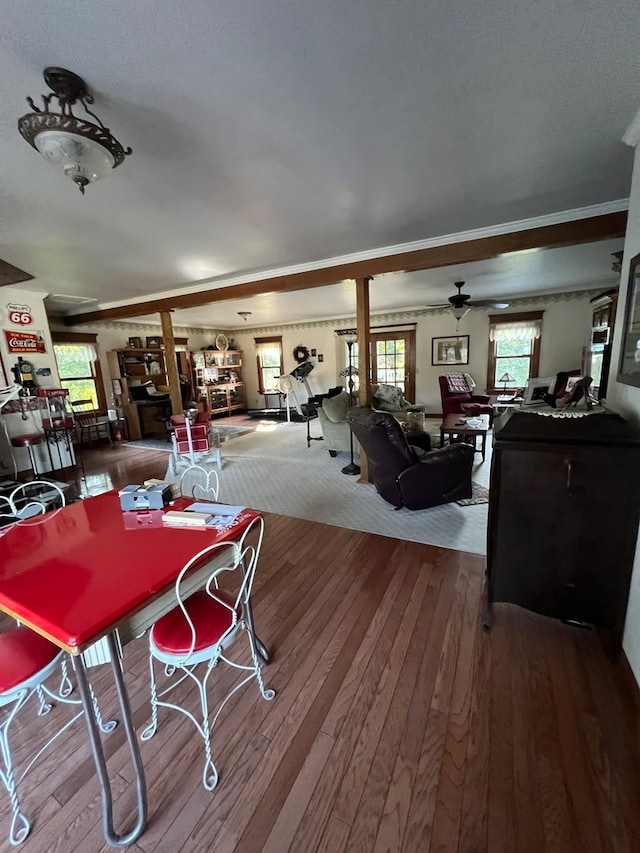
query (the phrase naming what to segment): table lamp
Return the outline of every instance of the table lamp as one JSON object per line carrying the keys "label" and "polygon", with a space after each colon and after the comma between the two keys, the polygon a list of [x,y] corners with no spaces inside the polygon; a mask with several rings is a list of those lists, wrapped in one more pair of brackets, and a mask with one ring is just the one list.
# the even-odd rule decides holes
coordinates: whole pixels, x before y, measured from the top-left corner
{"label": "table lamp", "polygon": [[503,383],[503,394],[506,394],[507,387],[507,383],[515,382],[515,378],[508,373],[504,373],[502,377],[498,381]]}

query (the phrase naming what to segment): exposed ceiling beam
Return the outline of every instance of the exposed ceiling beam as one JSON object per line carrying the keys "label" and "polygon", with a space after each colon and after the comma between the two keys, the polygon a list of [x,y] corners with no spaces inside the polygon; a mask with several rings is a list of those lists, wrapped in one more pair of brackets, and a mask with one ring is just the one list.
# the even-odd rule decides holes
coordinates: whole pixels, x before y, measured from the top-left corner
{"label": "exposed ceiling beam", "polygon": [[0,259],[0,287],[7,286],[33,279],[32,275],[16,267],[4,260]]}
{"label": "exposed ceiling beam", "polygon": [[410,272],[490,259],[505,254],[531,249],[555,248],[622,237],[626,234],[627,211],[620,211],[572,221],[542,226],[524,230],[432,247],[386,256],[228,286],[93,311],[64,317],[68,326],[104,320],[123,319],[176,309],[190,308],[223,301],[250,298],[264,293],[291,292],[334,284],[349,279],[358,279],[396,272]]}

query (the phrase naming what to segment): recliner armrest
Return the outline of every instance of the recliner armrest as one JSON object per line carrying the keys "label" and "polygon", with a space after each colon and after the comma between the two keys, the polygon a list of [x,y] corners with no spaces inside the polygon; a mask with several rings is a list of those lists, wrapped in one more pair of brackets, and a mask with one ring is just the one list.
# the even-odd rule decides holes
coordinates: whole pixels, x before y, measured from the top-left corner
{"label": "recliner armrest", "polygon": [[438,449],[417,458],[416,463],[403,471],[396,479],[401,492],[403,505],[409,509],[420,509],[471,496],[471,475],[475,449],[469,444],[459,443]]}

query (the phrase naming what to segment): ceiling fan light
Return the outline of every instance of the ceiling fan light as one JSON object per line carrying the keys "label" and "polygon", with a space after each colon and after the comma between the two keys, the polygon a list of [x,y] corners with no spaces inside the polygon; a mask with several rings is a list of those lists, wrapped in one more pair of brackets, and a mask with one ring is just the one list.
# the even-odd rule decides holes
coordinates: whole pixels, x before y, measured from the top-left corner
{"label": "ceiling fan light", "polygon": [[469,312],[471,310],[470,307],[462,306],[452,306],[449,310],[456,320],[459,321],[465,317]]}

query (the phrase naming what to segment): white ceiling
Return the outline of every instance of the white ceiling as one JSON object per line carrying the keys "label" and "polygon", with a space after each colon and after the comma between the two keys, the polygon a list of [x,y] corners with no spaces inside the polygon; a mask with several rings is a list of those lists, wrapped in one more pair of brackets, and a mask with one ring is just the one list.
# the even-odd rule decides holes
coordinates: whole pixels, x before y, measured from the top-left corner
{"label": "white ceiling", "polygon": [[[640,29],[637,1],[558,0],[428,0],[350,0],[224,0],[178,3],[161,0],[111,0],[109,4],[72,0],[26,0],[3,5],[0,42],[0,256],[37,277],[32,289],[95,297],[100,305],[254,271],[259,272],[610,201],[628,196],[632,155],[619,140],[640,103],[637,58]],[[16,121],[28,108],[24,98],[45,92],[41,69],[52,63],[83,75],[96,96],[95,111],[133,155],[82,198],[72,183],[53,170],[17,135]],[[513,276],[528,276],[517,257],[506,266],[494,261],[456,271],[442,270],[374,281],[372,298],[382,310],[443,300],[456,277],[467,277],[475,295],[513,295]],[[238,325],[237,310],[252,310],[259,322],[295,320],[329,310],[334,317],[353,304],[351,284],[286,297],[264,296],[249,305],[216,306],[216,326]],[[564,255],[565,278],[578,281],[579,270],[606,275],[610,259],[596,259],[583,248]],[[525,286],[562,289],[553,273],[559,266],[539,253]],[[193,309],[188,322],[203,322],[203,309]]]}

